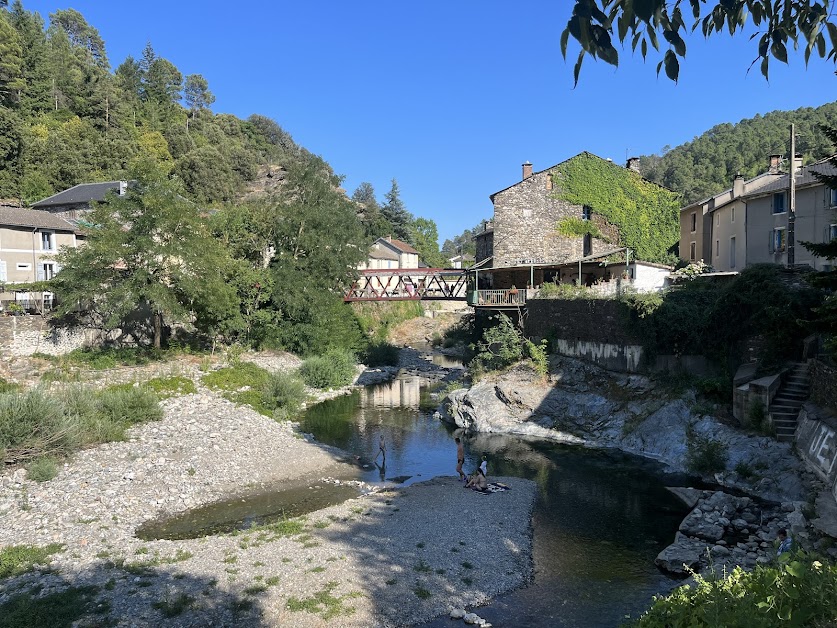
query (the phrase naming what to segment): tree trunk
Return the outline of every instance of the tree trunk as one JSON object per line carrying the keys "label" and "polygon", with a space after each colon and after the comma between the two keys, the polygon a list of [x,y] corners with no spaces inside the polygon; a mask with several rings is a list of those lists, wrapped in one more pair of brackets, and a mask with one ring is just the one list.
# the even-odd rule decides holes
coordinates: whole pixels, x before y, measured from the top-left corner
{"label": "tree trunk", "polygon": [[161,349],[162,331],[162,312],[156,311],[153,316],[154,338],[154,349]]}

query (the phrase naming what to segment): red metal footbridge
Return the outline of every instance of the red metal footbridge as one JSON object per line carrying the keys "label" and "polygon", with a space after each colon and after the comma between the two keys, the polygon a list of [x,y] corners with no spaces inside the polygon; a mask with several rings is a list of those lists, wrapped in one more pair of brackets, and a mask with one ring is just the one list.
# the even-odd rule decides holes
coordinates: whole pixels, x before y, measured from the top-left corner
{"label": "red metal footbridge", "polygon": [[369,269],[361,271],[359,276],[346,293],[344,298],[345,302],[364,301],[431,300],[466,300],[467,292],[466,271],[458,269],[420,268],[422,269]]}

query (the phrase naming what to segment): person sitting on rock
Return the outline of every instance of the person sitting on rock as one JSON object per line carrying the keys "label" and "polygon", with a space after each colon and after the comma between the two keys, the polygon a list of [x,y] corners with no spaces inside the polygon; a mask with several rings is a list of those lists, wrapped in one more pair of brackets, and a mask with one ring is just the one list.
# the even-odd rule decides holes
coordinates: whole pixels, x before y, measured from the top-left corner
{"label": "person sitting on rock", "polygon": [[777,557],[781,555],[792,551],[793,541],[791,537],[787,533],[787,529],[781,528],[777,533],[777,540],[779,543],[777,549]]}

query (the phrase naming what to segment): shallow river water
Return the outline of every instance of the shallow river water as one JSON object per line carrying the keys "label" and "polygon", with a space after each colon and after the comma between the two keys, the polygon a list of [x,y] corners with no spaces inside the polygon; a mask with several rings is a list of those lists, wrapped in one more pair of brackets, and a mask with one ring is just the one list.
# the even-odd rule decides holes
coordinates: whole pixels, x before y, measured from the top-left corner
{"label": "shallow river water", "polygon": [[[677,480],[664,477],[658,467],[641,459],[615,453],[559,445],[539,440],[492,434],[462,435],[466,451],[465,472],[473,471],[483,454],[488,456],[488,477],[503,475],[531,478],[540,487],[533,515],[535,577],[528,587],[499,597],[476,612],[498,626],[566,627],[618,626],[628,613],[635,617],[650,603],[654,593],[666,592],[676,583],[657,571],[653,559],[672,539],[687,509],[663,487]],[[429,384],[420,378],[406,376],[310,407],[302,420],[302,431],[311,433],[321,442],[344,449],[354,456],[365,481],[409,484],[441,475],[455,475],[456,455],[453,430],[432,417],[432,412],[420,410],[420,401]],[[386,463],[375,461],[381,433],[385,439]],[[462,624],[442,617],[429,626],[453,626]]]}

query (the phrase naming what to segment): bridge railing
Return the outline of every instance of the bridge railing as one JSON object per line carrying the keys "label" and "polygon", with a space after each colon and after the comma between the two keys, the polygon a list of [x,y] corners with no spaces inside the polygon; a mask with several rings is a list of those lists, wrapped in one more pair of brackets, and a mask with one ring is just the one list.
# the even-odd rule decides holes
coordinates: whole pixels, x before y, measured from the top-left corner
{"label": "bridge railing", "polygon": [[526,302],[526,290],[512,289],[498,290],[480,290],[469,292],[468,304],[476,307],[483,306],[487,307],[496,306],[523,306]]}

